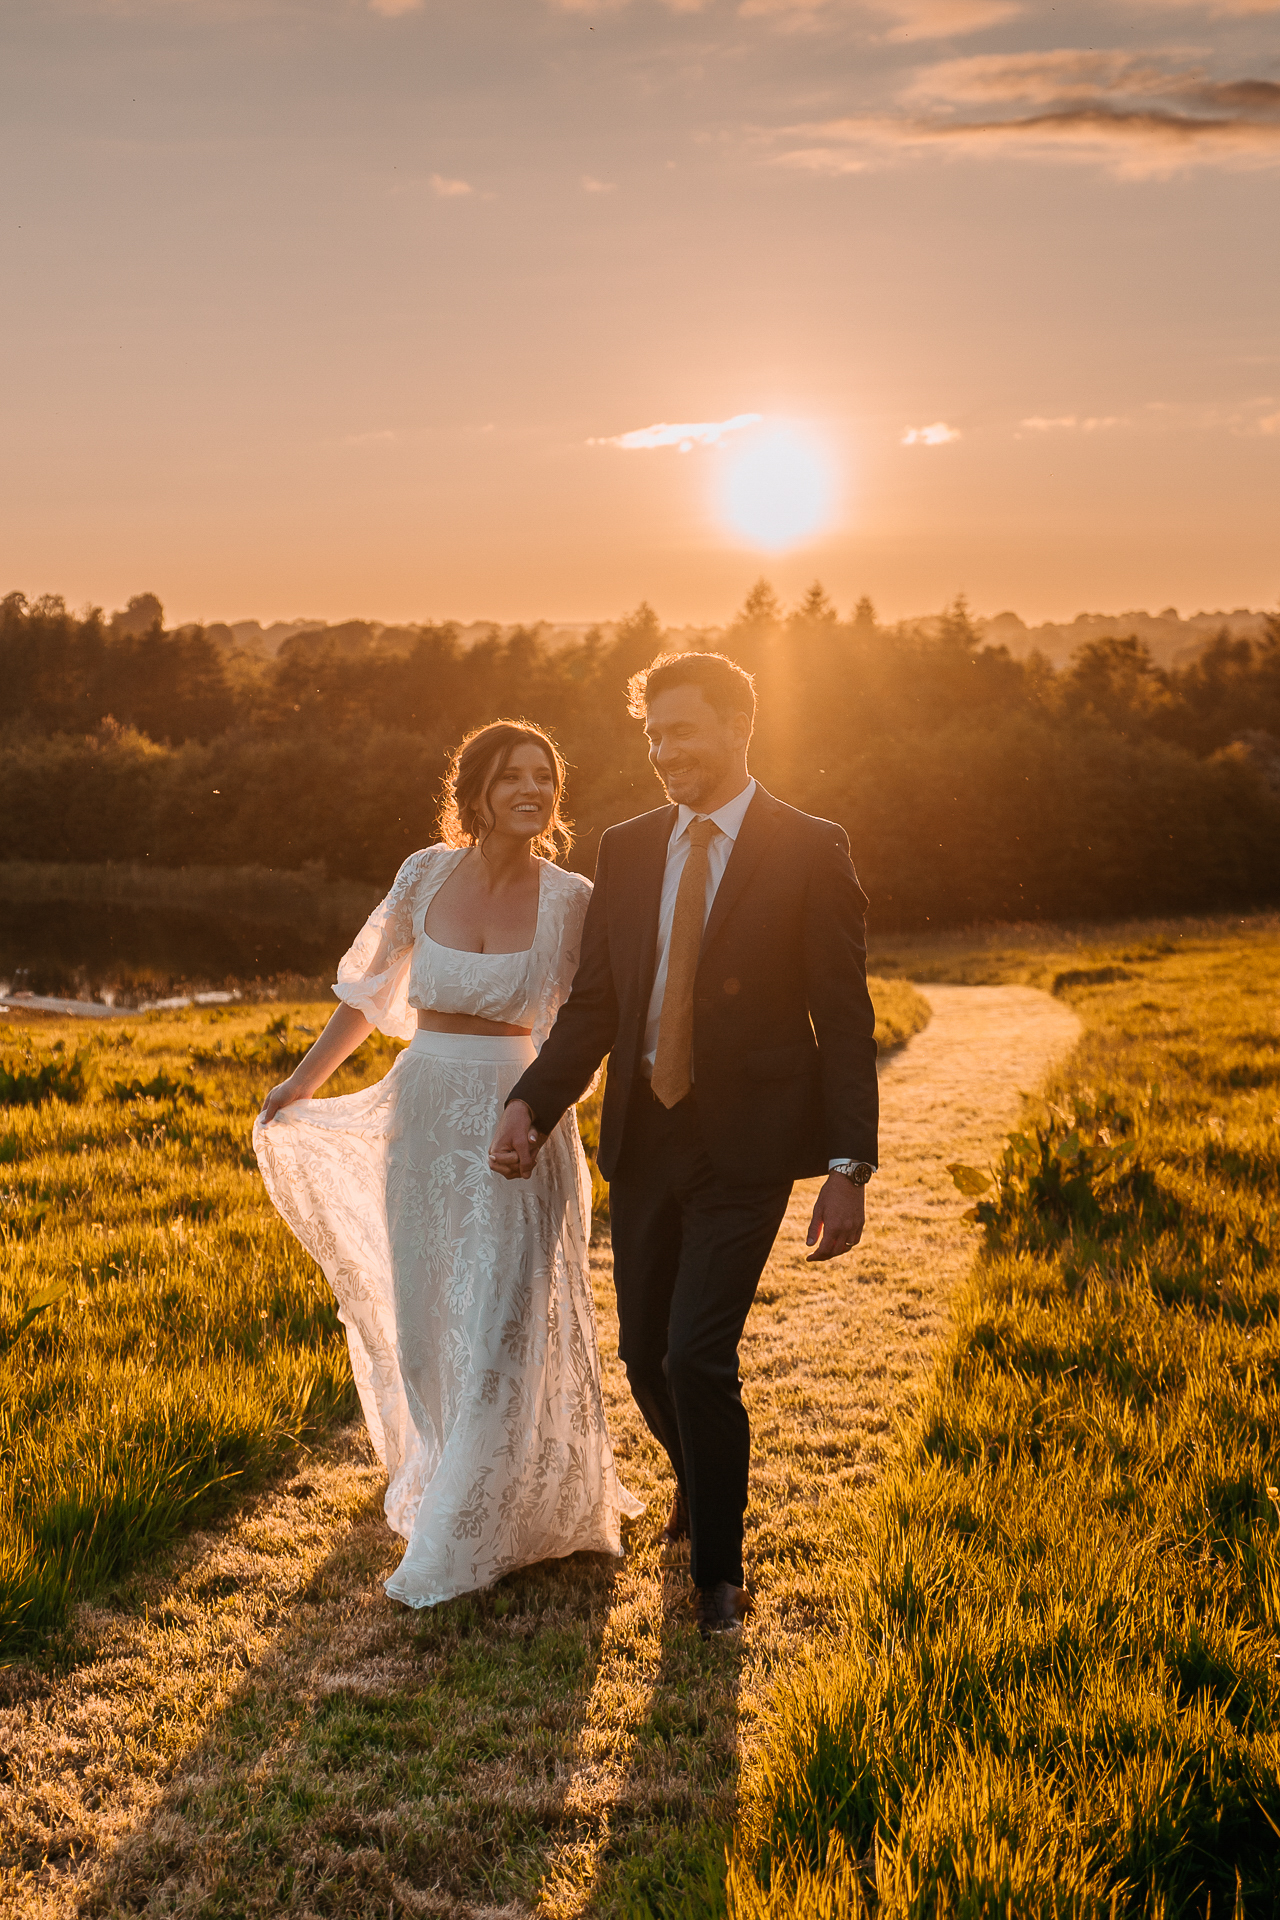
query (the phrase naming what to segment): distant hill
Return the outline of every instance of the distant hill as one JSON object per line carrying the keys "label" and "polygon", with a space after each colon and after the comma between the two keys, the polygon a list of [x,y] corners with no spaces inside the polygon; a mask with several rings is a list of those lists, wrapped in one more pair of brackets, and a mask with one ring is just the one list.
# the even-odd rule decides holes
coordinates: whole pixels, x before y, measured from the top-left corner
{"label": "distant hill", "polygon": [[[320,618],[278,621],[265,628],[256,620],[208,623],[202,631],[223,651],[246,653],[258,659],[275,659],[284,645],[300,636],[325,639],[342,655],[354,657],[373,652],[409,654],[423,633],[430,630],[429,624],[392,624],[363,620],[328,623]],[[541,620],[528,623],[477,621],[465,624],[447,622],[464,648],[491,639],[504,643],[521,634],[536,637],[540,644],[552,651],[582,642],[593,631],[606,643],[615,640],[620,621],[566,623]],[[689,649],[716,644],[726,629],[691,627],[665,629],[669,644]]]}
{"label": "distant hill", "polygon": [[[1242,608],[1180,616],[1173,607],[1156,614],[1139,609],[1116,614],[1080,613],[1071,622],[1029,625],[1013,610],[974,619],[972,624],[987,644],[1004,647],[1018,659],[1039,652],[1059,667],[1066,664],[1080,644],[1100,638],[1137,636],[1147,645],[1157,666],[1183,666],[1194,660],[1213,637],[1224,630],[1233,638],[1263,639],[1267,629],[1265,613]],[[300,618],[263,627],[256,619],[210,624],[204,630],[215,644],[228,651],[241,651],[261,659],[275,659],[283,645],[300,635],[323,636],[343,655],[410,653],[426,624],[393,624],[362,620],[335,622]],[[505,643],[520,633],[534,636],[551,651],[579,643],[593,631],[607,644],[616,639],[618,621],[568,623],[540,620],[522,624],[479,621],[453,626],[463,647],[494,639]],[[666,628],[666,645],[685,648],[716,646],[728,630],[727,626]],[[895,624],[927,633],[939,623],[932,615]]]}
{"label": "distant hill", "polygon": [[990,618],[975,618],[974,625],[988,644],[1005,646],[1014,657],[1026,657],[1037,651],[1059,666],[1066,664],[1080,645],[1097,639],[1137,637],[1146,644],[1156,665],[1167,667],[1188,665],[1217,634],[1225,630],[1232,638],[1262,639],[1267,631],[1267,615],[1247,609],[1195,613],[1184,618],[1172,607],[1154,615],[1140,609],[1119,614],[1082,613],[1069,623],[1046,623],[1030,628],[1015,612],[1007,611]]}

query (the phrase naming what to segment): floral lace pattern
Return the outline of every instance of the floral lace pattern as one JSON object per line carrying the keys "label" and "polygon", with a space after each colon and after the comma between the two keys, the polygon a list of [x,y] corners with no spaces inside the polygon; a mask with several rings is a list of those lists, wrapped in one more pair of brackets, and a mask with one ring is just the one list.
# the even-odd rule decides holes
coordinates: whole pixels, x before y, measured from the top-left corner
{"label": "floral lace pattern", "polygon": [[[342,964],[338,992],[387,1032],[416,1035],[381,1083],[354,1095],[294,1103],[253,1135],[268,1193],[335,1291],[368,1432],[388,1474],[386,1517],[409,1544],[387,1592],[411,1605],[426,1605],[485,1586],[516,1567],[581,1550],[620,1552],[620,1517],[643,1510],[618,1482],[605,1422],[588,1263],[590,1184],[572,1110],[545,1143],[531,1181],[510,1183],[490,1173],[486,1152],[507,1095],[535,1051],[533,1040],[416,1033],[409,999],[429,896],[449,871],[431,849],[412,858]],[[502,991],[528,1015],[489,1013],[489,1003],[450,1006],[546,1031],[572,980],[588,884],[544,864],[535,944],[528,955],[465,955],[434,947],[432,989],[467,996],[462,974],[482,962],[474,1002]]]}

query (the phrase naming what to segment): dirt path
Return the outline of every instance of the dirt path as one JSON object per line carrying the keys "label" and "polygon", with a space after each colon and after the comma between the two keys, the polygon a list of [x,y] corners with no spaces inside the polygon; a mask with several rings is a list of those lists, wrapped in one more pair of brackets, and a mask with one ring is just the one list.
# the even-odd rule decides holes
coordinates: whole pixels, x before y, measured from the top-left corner
{"label": "dirt path", "polygon": [[[484,1617],[468,1644],[476,1658],[482,1631],[508,1661],[518,1612],[578,1625],[592,1662],[586,1686],[566,1699],[558,1748],[545,1744],[546,1699],[516,1711],[505,1694],[485,1723],[483,1702],[451,1702],[492,1762],[462,1764],[456,1792],[383,1803],[357,1740],[347,1777],[309,1747],[312,1715],[325,1700],[390,1702],[408,1725],[428,1693],[441,1714],[443,1666],[411,1639],[414,1623],[380,1591],[397,1556],[380,1518],[380,1479],[354,1434],[220,1532],[190,1540],[177,1567],[130,1612],[81,1610],[86,1656],[61,1679],[0,1672],[0,1911],[11,1914],[352,1912],[468,1916],[529,1913],[527,1901],[485,1893],[494,1872],[485,1826],[520,1832],[544,1876],[536,1910],[564,1918],[614,1906],[614,1887],[670,1845],[677,1884],[683,1846],[732,1819],[739,1758],[774,1672],[828,1625],[847,1579],[842,1537],[944,1325],[948,1299],[973,1255],[947,1161],[987,1162],[1020,1106],[1079,1031],[1070,1011],[1033,989],[928,987],[932,1024],[882,1067],[882,1170],[871,1187],[870,1228],[857,1257],[819,1270],[804,1265],[804,1231],[817,1182],[798,1187],[744,1340],[743,1366],[755,1440],[747,1561],[758,1604],[744,1647],[711,1659],[686,1622],[680,1573],[662,1569],[654,1537],[670,1493],[665,1470],[633,1411],[617,1361],[608,1254],[594,1263],[611,1423],[625,1477],[651,1506],[621,1570],[573,1561],[517,1578],[512,1620]],[[271,1807],[320,1801],[326,1812],[272,1829],[269,1864],[255,1835]],[[523,1713],[542,1739],[537,1777],[518,1760]]]}
{"label": "dirt path", "polygon": [[[718,1728],[726,1765],[701,1809],[731,1818],[738,1761],[777,1669],[830,1625],[846,1584],[848,1511],[875,1480],[896,1420],[906,1411],[946,1322],[949,1298],[974,1258],[974,1235],[959,1219],[967,1207],[946,1170],[949,1161],[986,1165],[1054,1060],[1064,1056],[1081,1030],[1075,1014],[1043,992],[1025,987],[921,987],[934,1012],[929,1026],[881,1065],[881,1169],[869,1190],[867,1231],[856,1257],[820,1268],[806,1265],[806,1230],[820,1180],[798,1184],[758,1294],[742,1347],[744,1394],[753,1422],[753,1466],[745,1558],[756,1604],[733,1699]],[[619,1630],[607,1636],[566,1804],[582,1808],[582,1828],[552,1853],[543,1910],[563,1920],[589,1911],[601,1880],[603,1851],[627,1815],[642,1823],[646,1808],[674,1798],[667,1756],[635,1744],[660,1688],[657,1651],[664,1600],[661,1576],[635,1556],[619,1580],[615,1607]],[[653,1460],[614,1364],[612,1427],[633,1460]],[[638,1491],[661,1507],[667,1482],[661,1474],[657,1496],[643,1483]]]}

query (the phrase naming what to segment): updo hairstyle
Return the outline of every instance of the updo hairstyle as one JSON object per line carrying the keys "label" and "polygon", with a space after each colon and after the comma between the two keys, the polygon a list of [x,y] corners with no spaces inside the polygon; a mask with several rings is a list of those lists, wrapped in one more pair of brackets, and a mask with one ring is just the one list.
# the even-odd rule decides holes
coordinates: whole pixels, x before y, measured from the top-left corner
{"label": "updo hairstyle", "polygon": [[555,796],[548,826],[533,840],[534,851],[553,862],[568,854],[574,840],[571,826],[561,817],[560,808],[566,773],[565,763],[553,740],[541,728],[525,721],[500,720],[472,731],[457,748],[446,771],[440,821],[441,840],[450,847],[482,846],[494,826],[488,795],[518,746],[534,745],[542,751],[554,774]]}

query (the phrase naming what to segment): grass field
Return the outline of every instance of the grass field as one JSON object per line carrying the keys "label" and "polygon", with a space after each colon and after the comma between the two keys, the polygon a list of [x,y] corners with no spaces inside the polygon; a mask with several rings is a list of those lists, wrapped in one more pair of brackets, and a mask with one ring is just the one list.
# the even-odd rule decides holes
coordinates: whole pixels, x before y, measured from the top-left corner
{"label": "grass field", "polygon": [[1274,923],[1247,928],[1141,927],[1067,951],[1058,945],[917,948],[900,959],[915,975],[1040,978],[1076,1003],[1089,1032],[1042,1109],[1014,1137],[989,1186],[960,1173],[977,1200],[982,1252],[940,1367],[907,1438],[901,1463],[854,1528],[860,1572],[837,1643],[780,1686],[745,1792],[729,1905],[735,1919],[854,1912],[873,1888],[882,1916],[1272,1914],[1280,1903],[1280,947]]}
{"label": "grass field", "polygon": [[[345,1350],[328,1287],[265,1199],[249,1143],[250,1122],[265,1088],[288,1072],[328,1015],[325,1006],[152,1014],[88,1031],[83,1022],[51,1021],[0,1031],[0,1230],[4,1252],[0,1309],[0,1655],[43,1649],[68,1630],[71,1604],[142,1564],[186,1526],[201,1522],[265,1481],[305,1442],[355,1412]],[[895,981],[882,989],[881,1041],[899,1045],[928,1014],[911,988]],[[375,1035],[331,1083],[335,1093],[366,1084],[386,1071],[396,1047]],[[584,1136],[594,1145],[596,1110],[583,1109]]]}
{"label": "grass field", "polygon": [[[300,1057],[323,1009],[158,1013],[90,1029],[74,1020],[0,1029],[0,1232],[4,1253],[0,1308],[0,1655],[47,1650],[70,1630],[70,1605],[155,1555],[186,1525],[197,1524],[265,1482],[305,1440],[353,1413],[355,1404],[343,1343],[328,1287],[265,1201],[247,1133],[261,1093]],[[337,1086],[354,1086],[386,1069],[393,1050],[375,1037],[344,1071]]]}
{"label": "grass field", "polygon": [[[409,1620],[379,1593],[397,1553],[378,1514],[378,1476],[336,1399],[262,1424],[238,1482],[208,1477],[187,1513],[241,1503],[209,1533],[170,1518],[174,1547],[66,1618],[57,1658],[11,1669],[6,1818],[35,1837],[3,1860],[9,1911],[89,1914],[517,1916],[759,1920],[857,1913],[867,1897],[882,1916],[1270,1914],[1280,1845],[1280,1268],[1280,927],[1185,921],[1066,936],[1053,930],[905,944],[876,956],[882,974],[1043,986],[1077,1009],[1088,1031],[976,1201],[975,1270],[922,1394],[909,1261],[880,1321],[904,1336],[847,1371],[863,1302],[803,1268],[798,1223],[790,1223],[752,1318],[748,1368],[757,1441],[751,1525],[762,1603],[744,1649],[701,1646],[683,1604],[684,1575],[661,1567],[653,1533],[666,1481],[614,1368],[605,1379],[624,1477],[651,1503],[622,1569],[583,1558],[522,1573],[491,1592]],[[171,1048],[128,1074],[192,1079],[205,1104],[168,1092],[175,1126],[229,1124],[219,1176],[266,1236],[250,1173],[228,1159],[253,1104],[248,1063],[197,1059],[182,1049],[288,1047],[256,1012],[136,1025],[135,1039]],[[143,1101],[116,1100],[108,1032],[91,1101],[13,1110],[8,1130],[128,1124]],[[77,1162],[24,1132],[2,1175],[34,1208]],[[72,1297],[34,1320],[8,1352],[12,1381],[43,1351],[51,1365]],[[320,1295],[291,1345],[346,1378]],[[124,1141],[97,1191],[141,1209],[139,1147]],[[148,1244],[132,1294],[150,1303],[164,1238]],[[609,1280],[604,1247],[593,1264],[602,1316]],[[284,1233],[262,1274],[290,1273]],[[96,1819],[97,1863],[73,1872]],[[55,1061],[46,1027],[29,1073]],[[272,1377],[243,1353],[242,1380]],[[31,1258],[24,1287],[54,1271]]]}

